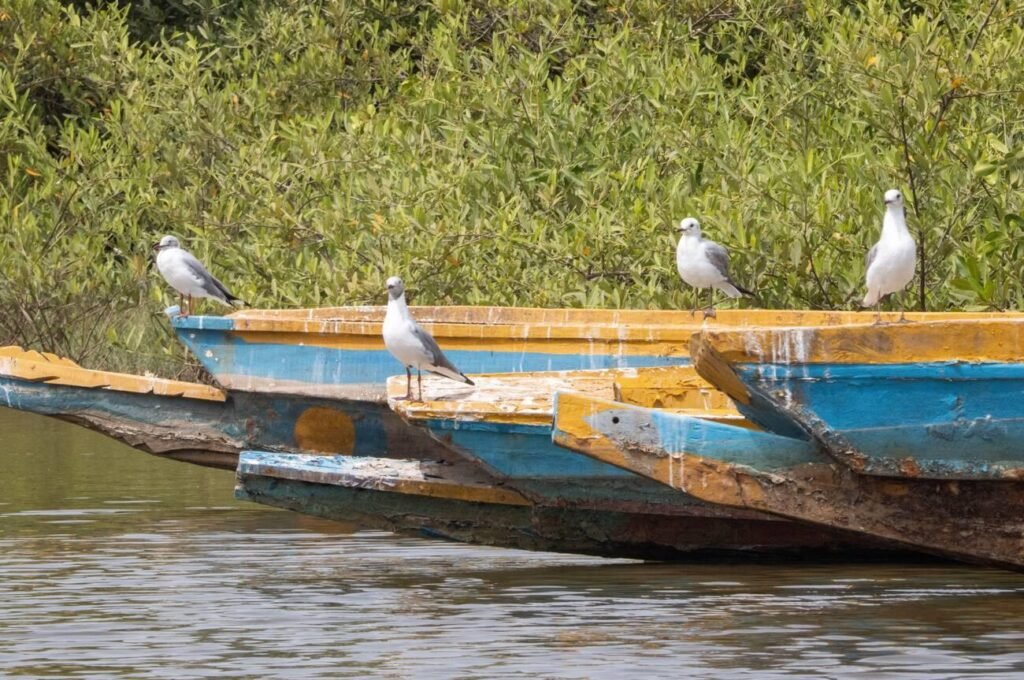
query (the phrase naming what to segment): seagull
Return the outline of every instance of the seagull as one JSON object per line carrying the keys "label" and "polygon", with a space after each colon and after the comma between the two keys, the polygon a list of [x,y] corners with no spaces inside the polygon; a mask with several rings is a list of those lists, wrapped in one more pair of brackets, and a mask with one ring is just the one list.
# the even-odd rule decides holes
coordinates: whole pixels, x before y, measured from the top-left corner
{"label": "seagull", "polygon": [[[714,289],[720,290],[733,299],[744,295],[753,296],[753,292],[737,284],[730,276],[728,270],[729,257],[728,252],[724,247],[710,240],[702,238],[700,225],[697,219],[689,217],[682,220],[678,228],[681,234],[676,253],[677,270],[684,282],[696,288],[710,288],[710,303],[708,308],[704,310],[704,318],[714,317]],[[697,310],[693,308],[691,315]]]}
{"label": "seagull", "polygon": [[[904,211],[904,200],[899,190],[891,189],[884,194],[886,208],[880,240],[871,248],[866,258],[866,280],[868,291],[862,303],[864,307],[876,306],[876,323],[881,323],[880,304],[881,298],[891,293],[902,291],[914,278],[916,259],[916,245],[906,225]],[[901,296],[901,312],[900,321],[906,321],[904,303]]]}
{"label": "seagull", "polygon": [[190,253],[182,248],[177,238],[166,234],[153,249],[157,251],[156,264],[162,276],[179,294],[179,308],[184,309],[184,296],[188,296],[188,309],[182,316],[188,317],[192,309],[192,298],[210,298],[230,306],[235,303],[247,304],[229,291],[221,282],[208,272],[204,265]]}
{"label": "seagull", "polygon": [[445,356],[433,337],[419,326],[411,314],[406,303],[404,291],[404,284],[401,278],[394,276],[388,279],[386,283],[389,298],[383,326],[383,338],[386,347],[391,354],[405,366],[407,375],[407,387],[406,400],[412,400],[411,381],[411,368],[416,367],[419,389],[419,400],[422,401],[422,386],[421,369],[470,385],[474,385],[473,381],[460,372]]}

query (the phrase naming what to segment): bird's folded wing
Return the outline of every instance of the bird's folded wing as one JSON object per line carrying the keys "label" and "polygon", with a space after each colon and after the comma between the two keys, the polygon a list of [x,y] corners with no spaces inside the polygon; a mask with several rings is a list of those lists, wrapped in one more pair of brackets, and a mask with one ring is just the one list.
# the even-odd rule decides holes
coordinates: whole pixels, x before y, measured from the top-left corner
{"label": "bird's folded wing", "polygon": [[728,251],[722,246],[715,242],[705,241],[705,254],[707,258],[712,264],[724,277],[729,278],[729,258]]}
{"label": "bird's folded wing", "polygon": [[201,262],[190,253],[185,252],[182,259],[192,275],[197,279],[204,290],[211,295],[217,297],[226,299],[231,296],[226,287],[207,270]]}
{"label": "bird's folded wing", "polygon": [[432,365],[447,368],[457,373],[461,373],[446,357],[437,343],[432,336],[417,325],[413,323],[412,327],[413,333],[428,354]]}

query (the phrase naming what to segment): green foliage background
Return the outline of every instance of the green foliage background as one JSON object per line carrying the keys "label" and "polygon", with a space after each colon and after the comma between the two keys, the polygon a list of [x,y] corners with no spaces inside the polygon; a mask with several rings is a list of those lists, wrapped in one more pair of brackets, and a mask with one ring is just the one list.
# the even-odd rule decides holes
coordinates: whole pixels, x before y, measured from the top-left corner
{"label": "green foliage background", "polygon": [[66,353],[96,365],[173,370],[182,357],[159,310],[173,298],[151,266],[150,246],[164,233],[175,233],[238,294],[258,306],[316,306],[381,302],[383,282],[389,274],[403,274],[416,303],[685,308],[694,302],[674,272],[674,225],[685,215],[699,216],[709,236],[729,246],[738,278],[760,291],[758,304],[770,307],[854,308],[862,295],[863,256],[879,234],[884,189],[903,188],[923,257],[908,302],[931,309],[1021,308],[1024,153],[1024,5],[1017,1],[894,1],[562,0],[321,0],[160,0],[92,5],[45,0],[10,0],[0,10],[0,340]]}

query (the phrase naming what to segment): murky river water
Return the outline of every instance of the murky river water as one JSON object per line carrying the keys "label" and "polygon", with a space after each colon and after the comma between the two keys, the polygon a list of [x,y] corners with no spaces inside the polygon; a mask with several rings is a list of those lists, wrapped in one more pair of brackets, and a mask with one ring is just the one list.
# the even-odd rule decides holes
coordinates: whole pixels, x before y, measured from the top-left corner
{"label": "murky river water", "polygon": [[189,677],[493,677],[516,675],[557,678],[682,677],[816,677],[927,678],[1024,676],[1024,575],[949,565],[823,566],[695,566],[650,564],[484,548],[370,532],[232,500],[232,474],[156,459],[70,425],[0,409],[0,676],[176,678]]}

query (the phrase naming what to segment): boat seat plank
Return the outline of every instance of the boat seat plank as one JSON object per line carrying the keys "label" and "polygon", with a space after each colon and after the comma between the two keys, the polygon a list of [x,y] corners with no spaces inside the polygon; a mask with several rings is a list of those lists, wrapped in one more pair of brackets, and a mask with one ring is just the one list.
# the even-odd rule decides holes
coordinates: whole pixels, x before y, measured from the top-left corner
{"label": "boat seat plank", "polygon": [[[660,408],[740,424],[745,422],[725,395],[713,389],[688,366],[485,374],[472,376],[476,386],[470,386],[437,376],[423,375],[424,401],[405,400],[406,375],[393,376],[388,381],[388,402],[393,409],[412,420],[439,420],[484,421],[498,423],[551,425],[554,410],[553,397],[556,392],[574,392],[598,398]],[[414,378],[414,396],[417,391]]]}

